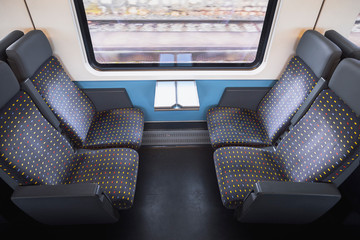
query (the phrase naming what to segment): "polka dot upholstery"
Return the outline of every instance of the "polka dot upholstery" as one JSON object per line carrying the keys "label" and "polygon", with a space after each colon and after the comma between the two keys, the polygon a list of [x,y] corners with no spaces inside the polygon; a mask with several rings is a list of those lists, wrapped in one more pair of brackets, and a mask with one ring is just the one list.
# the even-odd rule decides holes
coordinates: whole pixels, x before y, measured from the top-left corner
{"label": "polka dot upholstery", "polygon": [[113,147],[120,146],[132,148],[136,150],[140,147],[143,133],[144,119],[142,111],[132,108],[123,108],[121,109],[114,109],[112,110],[99,112],[95,114],[94,119],[88,133],[84,146],[85,148],[108,147]]}
{"label": "polka dot upholstery", "polygon": [[208,127],[210,134],[210,140],[214,149],[222,146],[243,145],[267,146],[271,144],[267,136],[265,129],[263,125],[260,121],[256,112],[250,110],[238,108],[222,107],[216,107],[209,109],[207,117]]}
{"label": "polka dot upholstery", "polygon": [[335,93],[330,90],[322,91],[306,114],[299,122],[286,136],[280,143],[274,153],[268,150],[245,147],[223,147],[216,150],[214,154],[215,167],[222,200],[225,207],[230,208],[237,208],[242,204],[245,197],[253,188],[255,183],[259,181],[281,181],[304,182],[333,182],[359,155],[359,148],[360,128],[359,130],[360,119]]}
{"label": "polka dot upholstery", "polygon": [[280,79],[261,101],[258,107],[257,111],[271,142],[274,143],[282,132],[289,126],[291,119],[314,87],[318,79],[312,71],[300,58],[295,56],[290,61]]}
{"label": "polka dot upholstery", "polygon": [[65,131],[77,148],[93,148],[116,147],[129,147],[137,150],[141,144],[144,121],[143,113],[138,109],[132,108],[116,109],[100,112],[96,112],[93,104],[89,98],[73,83],[62,67],[59,61],[54,57],[50,57],[31,78],[36,88],[61,122],[61,128]]}
{"label": "polka dot upholstery", "polygon": [[[279,162],[285,170],[289,179],[293,181],[301,182],[310,181],[322,181],[326,180],[328,176],[340,167],[342,169],[347,166],[355,159],[353,155],[358,147],[360,132],[359,126],[360,120],[355,114],[331,89],[322,91],[313,104],[311,108],[304,117],[282,141],[279,145],[277,150],[280,160]],[[330,181],[334,179],[334,178],[328,180]]]}
{"label": "polka dot upholstery", "polygon": [[95,113],[95,107],[85,94],[73,83],[62,67],[59,61],[54,57],[50,57],[39,69],[32,77],[31,79],[35,87],[39,92],[45,101],[58,118],[60,121],[62,129],[66,132],[77,147],[81,147],[85,142],[87,134],[92,122],[93,117]]}
{"label": "polka dot upholstery", "polygon": [[132,149],[119,148],[95,150],[83,150],[81,153],[75,154],[71,146],[66,140],[42,115],[30,98],[25,92],[20,92],[0,110],[0,168],[20,185],[50,185],[80,183],[90,182],[99,184],[115,206],[120,209],[126,209],[132,206],[134,198],[138,165],[138,155],[136,151]]}
{"label": "polka dot upholstery", "polygon": [[85,153],[75,156],[69,168],[70,169],[67,176],[63,181],[64,184],[81,183],[87,182],[100,184],[103,191],[110,199],[115,207],[121,209],[128,209],[133,205],[134,199],[138,167],[138,155],[135,150],[126,148],[118,149],[105,149],[89,151]]}
{"label": "polka dot upholstery", "polygon": [[244,199],[253,188],[255,183],[259,181],[287,181],[276,160],[276,155],[273,153],[259,148],[239,147],[223,147],[216,150],[214,154],[216,174],[222,201],[226,208],[233,209],[241,205]]}
{"label": "polka dot upholstery", "polygon": [[261,101],[256,112],[249,110],[238,108],[217,107],[209,109],[207,116],[207,120],[211,143],[214,148],[222,146],[240,145],[247,146],[268,146],[274,143],[282,132],[288,127],[291,119],[315,85],[318,80],[311,70],[299,57],[295,56],[290,61],[280,79]]}
{"label": "polka dot upholstery", "polygon": [[45,120],[28,95],[24,92],[20,92],[0,111],[0,144],[1,156],[0,168],[3,170],[20,185],[43,184],[48,184],[52,185],[59,184],[65,176],[67,167],[69,164],[73,155],[73,151],[69,143]]}

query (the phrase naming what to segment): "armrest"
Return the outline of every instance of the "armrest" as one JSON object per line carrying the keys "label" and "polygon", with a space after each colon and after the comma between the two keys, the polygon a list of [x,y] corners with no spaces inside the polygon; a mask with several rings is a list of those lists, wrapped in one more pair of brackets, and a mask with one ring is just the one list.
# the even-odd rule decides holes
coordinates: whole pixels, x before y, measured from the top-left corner
{"label": "armrest", "polygon": [[61,130],[59,121],[53,112],[44,100],[31,81],[28,77],[25,81],[21,82],[21,88],[28,94],[29,94],[32,100],[43,115],[51,124],[55,128],[59,131],[60,130]]}
{"label": "armrest", "polygon": [[258,182],[255,184],[254,193],[259,195],[262,194],[277,194],[282,195],[280,194],[289,195],[315,195],[322,196],[320,195],[334,196],[338,196],[340,193],[334,184],[329,183],[313,182],[309,183],[305,182],[288,182],[266,181]]}
{"label": "armrest", "polygon": [[66,184],[60,185],[38,185],[20,186],[16,188],[12,196],[12,199],[35,198],[64,197],[62,198],[73,197],[78,197],[95,196],[101,194],[101,190],[99,184],[89,183],[85,183],[81,184]]}
{"label": "armrest", "polygon": [[82,89],[83,92],[88,96],[95,106],[97,112],[109,110],[119,108],[132,108],[133,106],[132,102],[125,88],[102,88],[98,89]]}
{"label": "armrest", "polygon": [[321,77],[313,89],[302,104],[299,109],[291,119],[291,126],[293,126],[297,124],[303,116],[304,116],[311,106],[315,99],[319,94],[322,90],[328,87],[327,82],[324,78]]}
{"label": "armrest", "polygon": [[238,221],[245,222],[278,223],[309,223],[315,220],[324,214],[334,206],[340,199],[341,194],[333,183],[310,183],[288,182],[259,182],[255,184],[254,191],[250,193],[245,200],[242,208],[237,210]]}
{"label": "armrest", "polygon": [[56,185],[42,185],[20,186],[16,188],[12,195],[11,200],[21,209],[30,216],[41,223],[50,224],[82,224],[105,223],[110,223],[115,222],[119,219],[117,210],[114,209],[110,200],[105,195],[98,184],[90,183],[84,183],[80,184]]}

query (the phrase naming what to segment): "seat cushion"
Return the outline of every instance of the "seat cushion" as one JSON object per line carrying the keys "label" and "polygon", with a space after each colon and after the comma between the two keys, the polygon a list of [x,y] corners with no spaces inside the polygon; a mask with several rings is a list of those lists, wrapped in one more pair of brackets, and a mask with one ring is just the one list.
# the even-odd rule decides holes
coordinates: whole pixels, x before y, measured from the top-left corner
{"label": "seat cushion", "polygon": [[261,101],[257,110],[260,121],[264,126],[267,134],[271,142],[274,143],[282,133],[289,125],[291,119],[316,84],[318,79],[312,71],[300,58],[295,56],[290,61],[280,79]]}
{"label": "seat cushion", "polygon": [[139,149],[141,144],[144,125],[144,120],[143,113],[141,110],[133,108],[123,108],[121,109],[115,109],[96,113],[95,115],[87,136],[84,147],[87,148],[120,147],[126,147],[135,149]]}
{"label": "seat cushion", "polygon": [[115,149],[87,150],[86,152],[76,155],[72,160],[72,164],[70,164],[67,177],[63,180],[62,184],[83,183],[96,183],[100,185],[105,193],[110,199],[115,207],[119,209],[128,209],[133,205],[138,169],[138,155],[135,150],[123,148],[122,149],[114,148]]}
{"label": "seat cushion", "polygon": [[210,108],[207,114],[207,120],[210,138],[211,143],[214,148],[225,146],[244,145],[251,146],[266,146],[271,145],[264,128],[258,117],[257,113],[254,111],[246,109],[225,107],[213,107],[215,108]]}
{"label": "seat cushion", "polygon": [[239,147],[224,147],[216,150],[214,154],[214,161],[221,197],[223,204],[226,208],[233,209],[238,207],[242,204],[244,199],[253,188],[256,182],[261,181],[289,181],[284,175],[277,163],[277,158],[274,153],[259,148]]}
{"label": "seat cushion", "polygon": [[90,100],[71,80],[58,60],[54,57],[50,57],[35,73],[31,78],[32,82],[43,98],[44,100],[55,114],[61,123],[61,127],[67,134],[76,147],[80,147],[85,143],[86,137],[95,113],[95,108]]}

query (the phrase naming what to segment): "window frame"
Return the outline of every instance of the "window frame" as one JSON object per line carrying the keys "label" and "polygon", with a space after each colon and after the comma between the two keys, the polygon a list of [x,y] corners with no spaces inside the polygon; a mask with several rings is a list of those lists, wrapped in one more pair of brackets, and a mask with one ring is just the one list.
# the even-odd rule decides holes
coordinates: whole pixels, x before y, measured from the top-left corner
{"label": "window frame", "polygon": [[277,6],[280,0],[269,0],[265,16],[255,60],[250,63],[192,63],[192,66],[161,66],[161,63],[130,63],[126,64],[122,63],[100,63],[96,61],[95,55],[92,43],[85,10],[83,0],[73,0],[78,23],[80,28],[81,37],[83,41],[85,52],[89,65],[95,70],[100,71],[144,70],[253,70],[259,67],[263,62],[266,50],[268,45],[272,27],[276,12]]}

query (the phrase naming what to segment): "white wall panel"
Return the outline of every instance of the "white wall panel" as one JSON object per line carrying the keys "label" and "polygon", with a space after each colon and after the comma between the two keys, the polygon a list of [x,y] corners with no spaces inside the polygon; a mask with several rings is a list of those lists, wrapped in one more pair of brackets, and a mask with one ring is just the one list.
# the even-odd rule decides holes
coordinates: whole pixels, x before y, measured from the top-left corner
{"label": "white wall panel", "polygon": [[33,29],[33,27],[24,2],[23,0],[0,0],[0,38],[2,38],[10,32],[14,30],[20,30],[26,32]]}
{"label": "white wall panel", "polygon": [[100,72],[93,69],[87,64],[87,60],[84,52],[81,38],[71,0],[27,0],[28,5],[36,28],[43,30],[51,40],[55,55],[59,56],[65,67],[72,77],[76,81],[87,80],[143,80],[166,79],[271,79],[277,79],[289,58],[294,53],[295,47],[301,35],[305,30],[313,28],[317,18],[322,2],[322,0],[281,0],[278,13],[275,17],[275,24],[268,48],[264,63],[258,69],[250,71],[152,71],[124,71]]}
{"label": "white wall panel", "polygon": [[326,0],[322,9],[318,22],[316,26],[316,30],[323,33],[327,30],[332,29],[337,31],[346,37],[350,34],[352,28],[355,22],[356,17],[360,12],[360,0]]}

